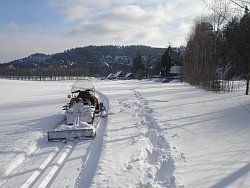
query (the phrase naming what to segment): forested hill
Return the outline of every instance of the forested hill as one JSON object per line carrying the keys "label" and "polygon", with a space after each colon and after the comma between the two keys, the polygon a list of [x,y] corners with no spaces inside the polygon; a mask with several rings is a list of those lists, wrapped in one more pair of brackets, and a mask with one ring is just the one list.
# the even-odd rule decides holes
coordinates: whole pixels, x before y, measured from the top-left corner
{"label": "forested hill", "polygon": [[[24,58],[0,65],[5,69],[12,70],[12,72],[16,70],[22,71],[25,70],[28,75],[27,70],[29,70],[29,74],[36,74],[36,72],[47,71],[51,69],[56,70],[62,72],[77,70],[81,70],[81,74],[92,76],[105,76],[109,73],[119,71],[130,72],[132,71],[132,67],[136,52],[139,50],[142,56],[143,61],[148,64],[155,69],[163,54],[166,49],[164,48],[155,48],[147,46],[138,45],[128,46],[114,46],[111,45],[107,46],[92,46],[80,47],[64,51],[65,52],[48,55],[37,53]],[[174,48],[174,56],[180,56],[181,52],[180,48]],[[176,58],[176,64],[178,64],[180,58]],[[72,74],[76,74],[75,72]]]}

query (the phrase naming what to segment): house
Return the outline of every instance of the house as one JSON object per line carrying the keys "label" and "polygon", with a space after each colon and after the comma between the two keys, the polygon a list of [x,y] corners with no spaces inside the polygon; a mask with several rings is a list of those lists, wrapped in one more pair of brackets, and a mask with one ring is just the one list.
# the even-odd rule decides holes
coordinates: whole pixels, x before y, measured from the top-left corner
{"label": "house", "polygon": [[114,79],[123,79],[124,77],[124,75],[122,71],[118,71],[118,72],[114,74],[112,73],[110,73],[107,77],[107,79],[111,80]]}
{"label": "house", "polygon": [[115,75],[112,73],[111,73],[107,76],[107,80],[108,78],[110,80],[115,78]]}
{"label": "house", "polygon": [[181,66],[177,66],[175,65],[171,67],[170,70],[170,74],[173,76],[181,76],[182,74],[182,67]]}
{"label": "house", "polygon": [[124,78],[128,80],[135,79],[135,75],[134,77],[133,73],[127,73]]}
{"label": "house", "polygon": [[124,78],[124,75],[122,71],[118,71],[114,76],[115,79],[119,79]]}

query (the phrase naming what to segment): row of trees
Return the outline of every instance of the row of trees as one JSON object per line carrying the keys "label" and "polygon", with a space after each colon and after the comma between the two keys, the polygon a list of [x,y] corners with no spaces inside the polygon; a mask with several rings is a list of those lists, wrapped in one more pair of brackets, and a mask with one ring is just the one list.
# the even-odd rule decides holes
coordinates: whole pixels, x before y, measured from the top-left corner
{"label": "row of trees", "polygon": [[14,68],[2,67],[0,70],[0,75],[2,78],[26,80],[52,80],[71,79],[77,77],[85,77],[89,76],[89,71],[90,73],[89,66],[87,65],[80,65],[78,66],[70,69],[64,68],[59,67],[61,66],[52,66],[48,68],[27,69],[18,67]]}
{"label": "row of trees", "polygon": [[[197,20],[188,40],[184,62],[184,66],[183,68],[186,81],[193,85],[209,90],[220,91],[224,90],[229,91],[233,90],[233,86],[229,80],[242,78],[249,80],[250,40],[250,17],[249,10],[246,8],[243,16],[234,16],[230,18],[230,6],[229,1],[215,0],[210,4],[207,3],[207,7],[212,10],[210,16],[203,17]],[[246,92],[248,95],[248,82]]]}

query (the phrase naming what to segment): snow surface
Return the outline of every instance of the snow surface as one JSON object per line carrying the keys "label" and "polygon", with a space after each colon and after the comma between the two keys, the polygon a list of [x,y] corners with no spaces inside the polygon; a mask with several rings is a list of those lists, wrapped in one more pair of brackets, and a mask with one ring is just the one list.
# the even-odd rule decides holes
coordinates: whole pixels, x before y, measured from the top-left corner
{"label": "snow surface", "polygon": [[208,187],[250,187],[250,97],[244,94],[244,86],[240,87],[238,91],[230,93],[216,93],[206,92],[183,83],[162,83],[151,80],[137,81],[113,81],[92,79],[93,83],[97,90],[98,97],[104,102],[109,114],[107,118],[101,118],[98,125],[96,139],[78,142],[69,141],[65,143],[59,142],[47,142],[46,132],[54,129],[65,118],[61,107],[68,102],[67,96],[74,81],[43,82],[27,81],[0,80],[0,136],[0,187],[77,187],[81,188],[90,187]]}

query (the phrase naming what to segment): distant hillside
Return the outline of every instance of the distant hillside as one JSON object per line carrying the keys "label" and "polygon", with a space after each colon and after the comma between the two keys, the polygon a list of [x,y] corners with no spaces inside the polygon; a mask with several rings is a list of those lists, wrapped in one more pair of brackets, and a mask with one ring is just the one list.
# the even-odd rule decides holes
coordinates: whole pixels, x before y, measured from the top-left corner
{"label": "distant hillside", "polygon": [[[82,70],[82,72],[76,74],[81,74],[91,76],[107,76],[109,73],[118,71],[131,72],[134,59],[135,55],[138,50],[140,51],[144,62],[147,62],[151,64],[152,68],[155,67],[165,50],[164,48],[155,48],[147,46],[136,45],[132,46],[114,46],[111,45],[107,46],[89,46],[76,48],[64,51],[65,52],[48,55],[37,53],[24,58],[0,65],[3,67],[13,71],[16,70],[29,70],[29,74],[32,70],[34,75],[37,72],[42,70],[47,71],[53,68],[55,70],[62,72],[73,71]],[[181,54],[181,49],[176,49],[176,57]],[[180,64],[180,58],[175,58],[176,64]]]}

